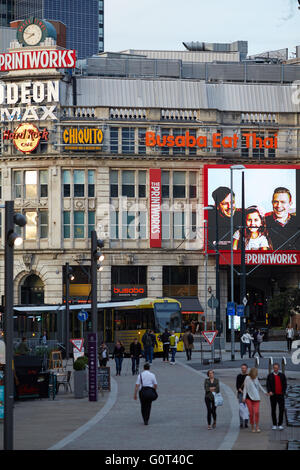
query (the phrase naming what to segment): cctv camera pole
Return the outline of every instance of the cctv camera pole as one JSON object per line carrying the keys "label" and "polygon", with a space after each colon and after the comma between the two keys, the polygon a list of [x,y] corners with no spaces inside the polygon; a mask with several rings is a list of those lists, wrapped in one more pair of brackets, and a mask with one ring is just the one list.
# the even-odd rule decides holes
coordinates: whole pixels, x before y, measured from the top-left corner
{"label": "cctv camera pole", "polygon": [[13,244],[9,244],[9,235],[13,233],[14,229],[14,201],[6,201],[5,204],[5,311],[5,319],[5,361],[4,388],[4,450],[13,450],[13,412],[14,390],[14,378],[12,365],[13,357],[13,261],[14,251]]}

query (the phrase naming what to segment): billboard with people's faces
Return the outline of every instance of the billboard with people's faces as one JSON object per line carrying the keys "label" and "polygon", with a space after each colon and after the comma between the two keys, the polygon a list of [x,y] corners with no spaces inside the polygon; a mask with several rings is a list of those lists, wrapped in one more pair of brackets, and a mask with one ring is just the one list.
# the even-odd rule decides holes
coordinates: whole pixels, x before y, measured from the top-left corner
{"label": "billboard with people's faces", "polygon": [[[245,258],[247,264],[300,264],[300,166],[244,165],[244,169],[237,165],[231,170],[229,165],[205,165],[204,170],[204,206],[206,207],[205,216],[208,222],[207,239],[207,246],[208,252],[214,253],[217,239],[220,252],[225,252],[224,256],[220,258],[220,263],[229,257],[225,254],[231,251],[231,223],[233,223],[233,232],[232,247],[236,261],[241,252],[242,232],[242,172],[244,176],[244,205],[245,211],[244,240],[246,253]],[[232,199],[231,196],[231,175],[232,179]]]}

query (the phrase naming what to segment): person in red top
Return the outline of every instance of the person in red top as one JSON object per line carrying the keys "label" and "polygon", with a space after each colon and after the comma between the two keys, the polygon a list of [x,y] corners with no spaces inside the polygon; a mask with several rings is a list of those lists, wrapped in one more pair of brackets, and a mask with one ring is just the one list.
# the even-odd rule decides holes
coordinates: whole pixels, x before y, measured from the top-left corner
{"label": "person in red top", "polygon": [[[287,386],[287,382],[286,377],[283,373],[279,372],[279,364],[274,362],[273,368],[273,372],[268,375],[266,384],[268,393],[270,397],[273,426],[272,429],[283,429],[284,403],[284,397],[286,390]],[[277,420],[276,409],[278,403],[279,409],[279,413],[278,422]]]}

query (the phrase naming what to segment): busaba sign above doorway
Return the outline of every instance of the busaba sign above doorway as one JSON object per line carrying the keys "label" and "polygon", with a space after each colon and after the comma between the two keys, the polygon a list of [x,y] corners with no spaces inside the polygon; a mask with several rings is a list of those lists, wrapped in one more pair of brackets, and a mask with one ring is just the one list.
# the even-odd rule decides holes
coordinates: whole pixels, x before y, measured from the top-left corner
{"label": "busaba sign above doorway", "polygon": [[15,131],[5,130],[3,132],[3,141],[12,141],[15,147],[22,152],[28,154],[36,149],[41,139],[44,141],[48,141],[49,133],[47,129],[40,130],[34,125],[30,123],[24,123],[19,125]]}

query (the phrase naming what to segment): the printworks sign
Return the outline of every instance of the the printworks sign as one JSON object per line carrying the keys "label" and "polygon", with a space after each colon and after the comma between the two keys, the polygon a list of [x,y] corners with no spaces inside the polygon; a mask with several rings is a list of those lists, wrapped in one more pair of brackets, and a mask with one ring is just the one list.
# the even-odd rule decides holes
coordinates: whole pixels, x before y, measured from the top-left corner
{"label": "the printworks sign", "polygon": [[3,142],[9,141],[13,143],[17,150],[28,154],[35,150],[39,144],[40,140],[44,141],[48,141],[49,133],[47,129],[40,130],[34,125],[30,123],[21,123],[14,131],[8,130],[3,130]]}
{"label": "the printworks sign", "polygon": [[43,121],[48,120],[52,121],[57,120],[56,111],[56,104],[52,103],[59,103],[59,80],[35,81],[28,81],[30,80],[16,83],[11,82],[9,83],[0,82],[0,122],[23,121]]}
{"label": "the printworks sign", "polygon": [[0,53],[0,72],[6,72],[18,70],[45,69],[54,68],[75,68],[76,62],[76,50],[34,50],[30,51],[22,51],[16,52]]}
{"label": "the printworks sign", "polygon": [[161,248],[161,169],[150,169],[149,176],[150,174],[150,248]]}
{"label": "the printworks sign", "polygon": [[97,151],[101,150],[101,146],[103,139],[103,131],[97,127],[65,127],[62,133],[62,139],[64,146],[64,150],[69,151]]}

